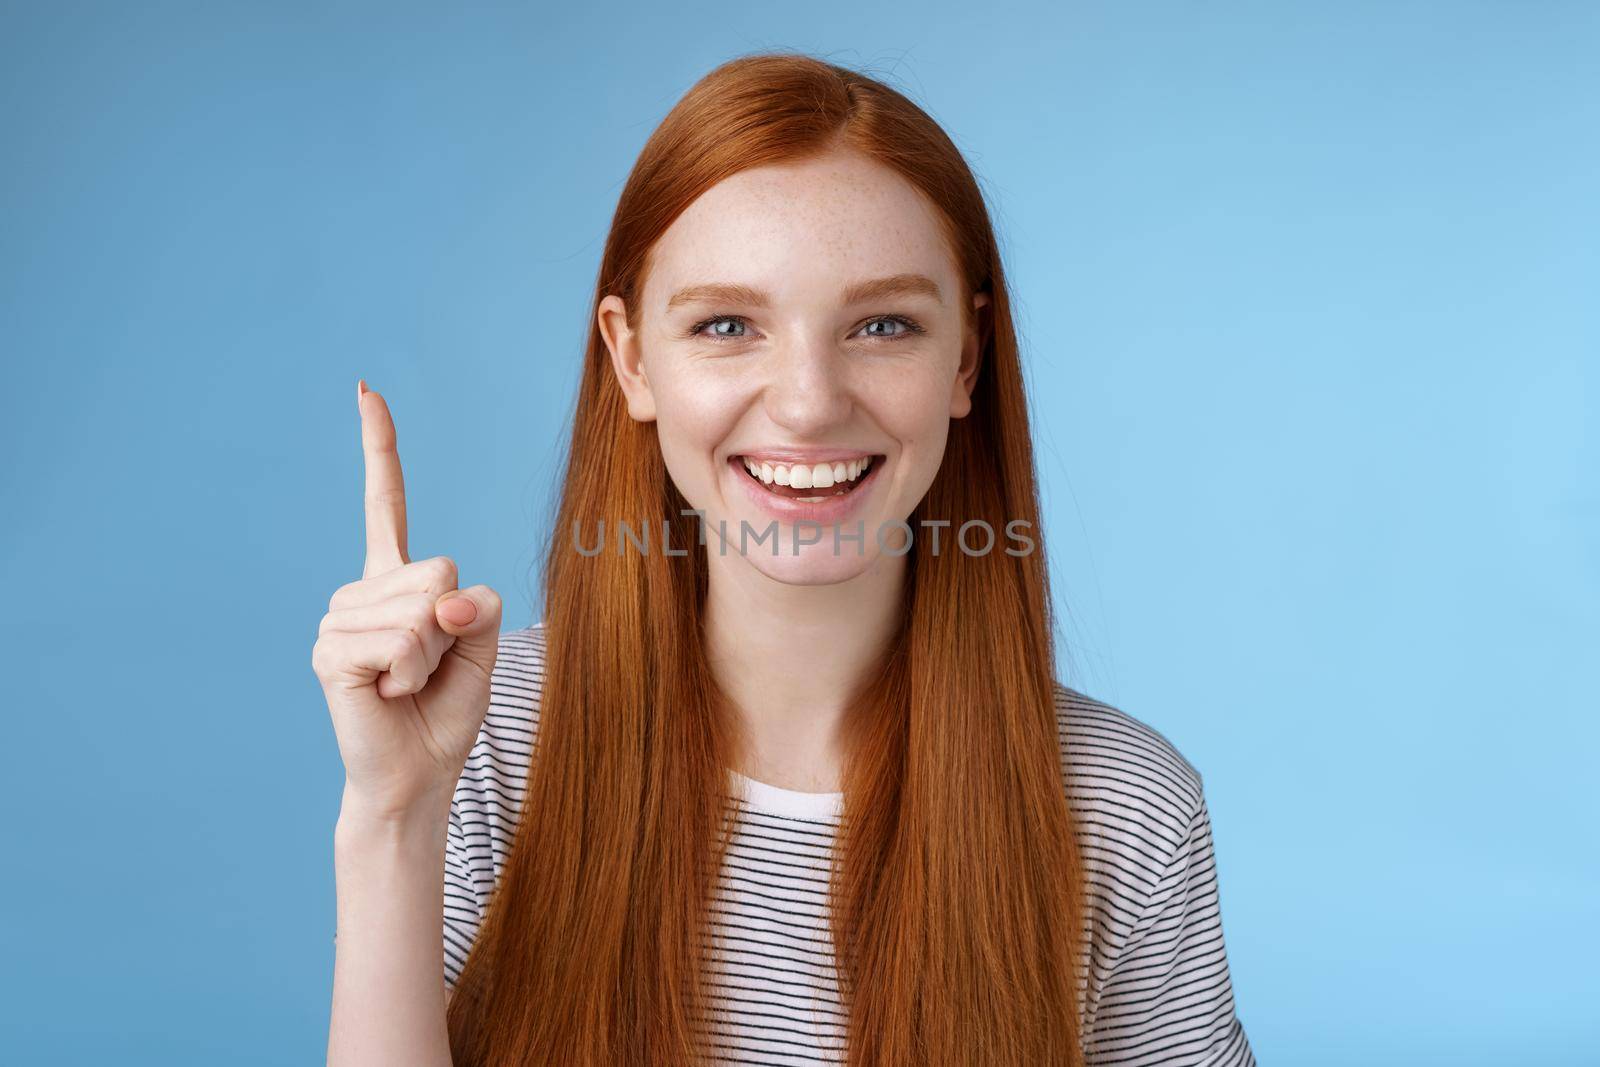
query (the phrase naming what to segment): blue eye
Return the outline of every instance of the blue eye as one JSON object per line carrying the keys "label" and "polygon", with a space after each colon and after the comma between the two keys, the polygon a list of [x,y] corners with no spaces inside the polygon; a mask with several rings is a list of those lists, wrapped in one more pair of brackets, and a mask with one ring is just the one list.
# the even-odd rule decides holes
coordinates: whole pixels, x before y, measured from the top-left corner
{"label": "blue eye", "polygon": [[[709,320],[695,328],[694,332],[698,333],[705,325],[718,326],[726,324],[743,327],[745,323],[743,319],[735,316],[720,316]],[[727,339],[735,335],[714,332],[711,336],[715,339]]]}
{"label": "blue eye", "polygon": [[866,326],[870,327],[882,324],[894,324],[902,327],[902,332],[886,335],[890,338],[898,337],[913,331],[908,321],[897,317],[885,316],[871,321]]}
{"label": "blue eye", "polygon": [[[706,334],[701,333],[707,326],[716,326],[726,323],[738,325],[742,329],[747,327],[747,321],[740,315],[718,315],[700,321],[690,328],[688,336],[705,338],[718,344],[744,339],[745,333],[733,334],[717,332]],[[877,339],[887,341],[896,341],[912,335],[926,333],[925,329],[912,319],[898,315],[885,315],[870,320],[865,326],[870,327],[883,323],[893,323],[903,328],[899,332],[892,334],[877,333],[872,335]]]}

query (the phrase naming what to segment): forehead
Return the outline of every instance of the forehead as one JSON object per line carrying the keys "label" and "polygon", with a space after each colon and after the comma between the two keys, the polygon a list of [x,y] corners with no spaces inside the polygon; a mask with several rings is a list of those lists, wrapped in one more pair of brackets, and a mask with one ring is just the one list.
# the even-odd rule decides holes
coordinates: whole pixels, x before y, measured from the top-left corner
{"label": "forehead", "polygon": [[836,292],[854,280],[916,272],[935,278],[944,293],[954,293],[956,273],[936,210],[917,189],[888,167],[854,153],[839,152],[797,163],[753,168],[731,176],[706,191],[679,216],[656,243],[643,297],[650,315],[663,314],[668,296],[683,286],[706,283],[739,283],[770,291],[778,299]]}

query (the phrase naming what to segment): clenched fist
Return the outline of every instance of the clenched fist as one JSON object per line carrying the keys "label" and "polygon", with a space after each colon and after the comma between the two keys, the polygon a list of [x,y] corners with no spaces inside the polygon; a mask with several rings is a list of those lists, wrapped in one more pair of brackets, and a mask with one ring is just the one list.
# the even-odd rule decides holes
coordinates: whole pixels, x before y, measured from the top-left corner
{"label": "clenched fist", "polygon": [[405,496],[394,423],[384,398],[360,381],[357,393],[365,467],[366,559],[362,578],[339,588],[331,598],[312,652],[312,665],[325,693],[346,774],[345,801],[371,815],[400,818],[431,808],[446,808],[487,711],[501,619],[501,599],[484,584],[458,590],[457,566],[446,556],[411,562],[407,556]]}

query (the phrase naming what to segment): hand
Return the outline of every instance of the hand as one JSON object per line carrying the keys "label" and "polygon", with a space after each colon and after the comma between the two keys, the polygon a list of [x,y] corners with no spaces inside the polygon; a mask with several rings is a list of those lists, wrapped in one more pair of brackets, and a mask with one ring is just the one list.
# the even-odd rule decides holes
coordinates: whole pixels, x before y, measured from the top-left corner
{"label": "hand", "polygon": [[363,578],[340,587],[331,598],[312,652],[312,664],[325,693],[346,773],[345,802],[359,804],[364,814],[397,818],[447,804],[487,712],[502,616],[498,594],[483,584],[458,591],[456,565],[448,556],[410,562],[406,550],[406,515],[403,479],[392,418],[384,398],[360,381],[357,393],[365,467],[366,557]]}

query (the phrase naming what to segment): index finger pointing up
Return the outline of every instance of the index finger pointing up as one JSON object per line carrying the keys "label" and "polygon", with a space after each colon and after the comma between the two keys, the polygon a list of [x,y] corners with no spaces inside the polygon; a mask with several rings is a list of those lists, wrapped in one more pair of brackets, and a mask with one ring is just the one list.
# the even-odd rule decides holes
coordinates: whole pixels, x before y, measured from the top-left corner
{"label": "index finger pointing up", "polygon": [[382,396],[366,387],[364,379],[357,382],[365,472],[365,491],[366,559],[363,578],[395,569],[409,562],[406,550],[407,532],[404,484],[397,448],[396,432],[390,412]]}

